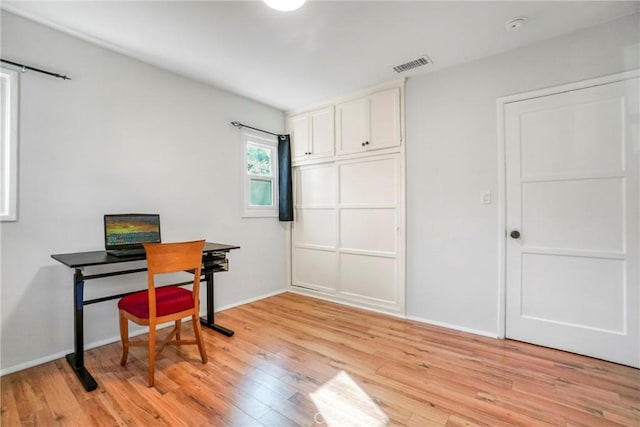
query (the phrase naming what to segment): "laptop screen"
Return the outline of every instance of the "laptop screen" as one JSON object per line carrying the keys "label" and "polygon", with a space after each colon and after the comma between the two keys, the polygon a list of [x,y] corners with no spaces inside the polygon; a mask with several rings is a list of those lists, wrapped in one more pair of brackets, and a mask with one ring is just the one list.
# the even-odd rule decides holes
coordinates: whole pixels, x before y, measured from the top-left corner
{"label": "laptop screen", "polygon": [[104,216],[104,226],[105,250],[112,250],[141,248],[143,243],[157,243],[161,242],[160,229],[160,222],[159,215],[155,214],[108,214]]}

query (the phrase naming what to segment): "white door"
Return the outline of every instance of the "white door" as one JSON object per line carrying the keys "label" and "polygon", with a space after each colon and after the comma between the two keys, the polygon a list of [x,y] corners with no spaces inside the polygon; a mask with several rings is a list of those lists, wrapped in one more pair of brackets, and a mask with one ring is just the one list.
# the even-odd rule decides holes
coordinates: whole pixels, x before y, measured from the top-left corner
{"label": "white door", "polygon": [[402,277],[403,266],[401,265],[403,244],[402,235],[404,227],[402,223],[401,167],[399,154],[370,157],[340,162],[338,166],[339,183],[338,188],[338,288],[340,296],[349,301],[399,314],[404,313],[404,287]]}
{"label": "white door", "polygon": [[307,113],[288,118],[288,128],[291,138],[293,161],[306,159],[309,151],[309,117]]}
{"label": "white door", "polygon": [[639,227],[639,152],[638,77],[579,89],[564,88],[556,93],[504,104],[506,178],[506,337],[586,355],[640,368]]}
{"label": "white door", "polygon": [[326,157],[331,157],[334,153],[334,110],[332,106],[321,110],[313,111],[309,113],[310,138],[309,151],[313,158]]}
{"label": "white door", "polygon": [[368,139],[369,132],[368,131],[368,98],[364,97],[336,105],[336,150],[337,154],[346,154],[365,151],[365,143]]}
{"label": "white door", "polygon": [[400,88],[394,88],[372,94],[369,98],[369,140],[370,144],[366,145],[367,150],[387,148],[392,147],[399,146],[401,142],[400,109]]}
{"label": "white door", "polygon": [[294,216],[295,220],[292,224],[292,285],[332,294],[336,291],[337,274],[336,259],[336,168],[334,162],[317,165],[303,166],[294,169],[295,207]]}

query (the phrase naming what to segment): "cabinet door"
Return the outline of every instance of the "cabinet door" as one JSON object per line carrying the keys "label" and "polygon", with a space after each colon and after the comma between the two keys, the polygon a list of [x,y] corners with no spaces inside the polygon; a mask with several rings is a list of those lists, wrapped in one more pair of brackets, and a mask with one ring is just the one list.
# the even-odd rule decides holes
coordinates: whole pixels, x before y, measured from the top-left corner
{"label": "cabinet door", "polygon": [[401,142],[400,109],[400,91],[398,87],[373,94],[369,98],[369,144],[366,150],[378,149],[399,146]]}
{"label": "cabinet door", "polygon": [[325,109],[309,112],[310,138],[309,150],[311,153],[311,157],[329,157],[334,155],[334,111],[332,106]]}
{"label": "cabinet door", "polygon": [[292,152],[293,161],[305,159],[309,150],[309,117],[307,113],[291,117],[288,120],[288,128],[291,136]]}
{"label": "cabinet door", "polygon": [[365,147],[363,145],[368,139],[368,98],[361,98],[355,100],[340,104],[336,106],[336,148],[337,154],[345,154],[364,151]]}
{"label": "cabinet door", "polygon": [[404,288],[401,279],[400,253],[402,245],[400,238],[401,228],[401,194],[400,184],[401,176],[399,155],[381,157],[368,157],[339,164],[338,207],[338,262],[339,294],[346,299],[389,311],[400,312],[404,311]]}
{"label": "cabinet door", "polygon": [[295,204],[295,220],[292,224],[292,285],[327,293],[335,293],[337,278],[336,235],[336,168],[333,162],[317,165],[301,166],[294,169]]}

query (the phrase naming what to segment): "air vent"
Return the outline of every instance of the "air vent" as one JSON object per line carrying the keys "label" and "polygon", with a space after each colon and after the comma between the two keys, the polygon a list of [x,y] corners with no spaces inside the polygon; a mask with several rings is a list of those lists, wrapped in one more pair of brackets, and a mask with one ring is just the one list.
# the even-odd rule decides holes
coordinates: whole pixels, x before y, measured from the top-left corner
{"label": "air vent", "polygon": [[412,61],[393,67],[393,68],[397,73],[401,73],[418,67],[426,65],[433,64],[433,61],[425,55]]}

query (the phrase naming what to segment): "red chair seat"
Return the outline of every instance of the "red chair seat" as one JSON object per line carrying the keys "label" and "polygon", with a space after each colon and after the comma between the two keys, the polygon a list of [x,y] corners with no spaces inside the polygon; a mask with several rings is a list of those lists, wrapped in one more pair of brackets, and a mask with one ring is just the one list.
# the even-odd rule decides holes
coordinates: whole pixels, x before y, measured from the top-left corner
{"label": "red chair seat", "polygon": [[[192,298],[192,291],[177,287],[156,288],[156,316],[159,317],[194,308],[194,302]],[[148,291],[143,291],[123,297],[118,303],[118,308],[127,312],[139,318],[149,319],[149,310]]]}

